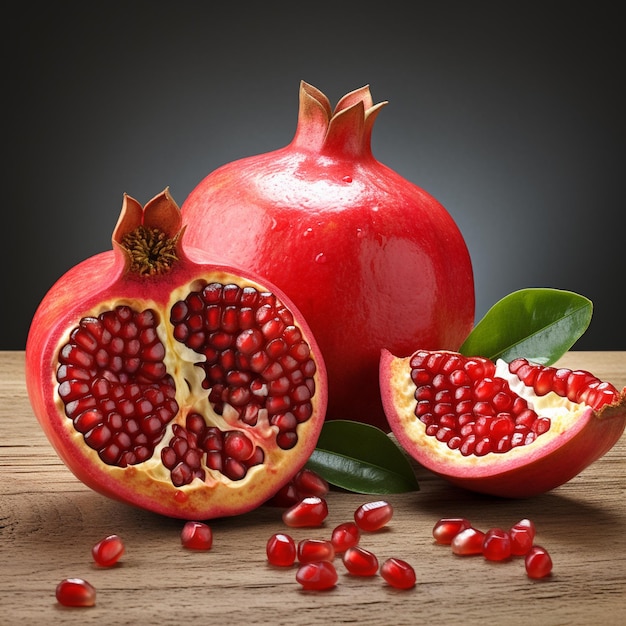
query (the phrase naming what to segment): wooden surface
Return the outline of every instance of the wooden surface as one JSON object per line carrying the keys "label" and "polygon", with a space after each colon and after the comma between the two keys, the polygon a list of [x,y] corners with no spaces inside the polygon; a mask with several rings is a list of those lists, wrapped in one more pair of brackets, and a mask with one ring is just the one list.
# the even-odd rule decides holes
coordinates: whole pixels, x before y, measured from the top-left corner
{"label": "wooden surface", "polygon": [[[624,623],[626,595],[626,436],[604,457],[567,484],[547,494],[525,501],[501,500],[463,492],[417,468],[420,492],[386,497],[396,512],[386,531],[365,535],[361,543],[383,559],[394,556],[410,561],[417,571],[417,587],[407,592],[387,587],[380,577],[361,579],[348,576],[338,561],[339,584],[328,592],[304,592],[295,581],[295,569],[272,568],[266,563],[265,544],[271,533],[285,531],[278,508],[265,507],[237,518],[213,520],[214,544],[210,552],[190,552],[180,546],[181,521],[168,519],[106,499],[85,487],[66,469],[48,443],[30,409],[23,379],[24,355],[20,352],[0,352],[0,503],[0,625],[53,624],[177,624],[364,624],[379,625],[493,624],[606,625]],[[534,581],[526,577],[522,560],[491,564],[480,557],[455,557],[448,547],[434,545],[431,533],[434,522],[444,516],[467,516],[477,527],[507,526],[527,516],[537,525],[537,540],[553,554],[554,572],[549,579]],[[568,367],[586,369],[620,387],[626,386],[626,352],[570,352],[561,362]],[[375,498],[333,491],[328,497],[330,513],[323,529],[293,529],[294,538],[327,537],[334,526],[350,519],[357,505]],[[55,603],[55,585],[65,577],[86,577],[97,589],[97,606],[85,609],[65,608]],[[90,549],[95,542],[111,532],[122,536],[127,553],[113,569],[100,569],[92,564]]]}

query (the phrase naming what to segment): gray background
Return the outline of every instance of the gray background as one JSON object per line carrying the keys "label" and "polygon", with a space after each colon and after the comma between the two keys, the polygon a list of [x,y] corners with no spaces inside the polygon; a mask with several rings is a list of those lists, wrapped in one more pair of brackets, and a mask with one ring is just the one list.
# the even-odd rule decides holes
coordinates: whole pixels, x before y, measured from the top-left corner
{"label": "gray background", "polygon": [[624,312],[617,302],[624,280],[624,50],[624,23],[618,3],[403,2],[223,3],[180,1],[172,2],[30,2],[9,10],[4,19],[3,263],[0,349],[23,349],[31,317],[48,288],[71,266],[94,253],[107,250],[125,191],[143,203],[168,186],[179,205],[204,176],[225,162],[285,146],[294,135],[301,78],[324,91],[334,105],[342,94],[369,83],[375,101],[389,100],[373,131],[374,156],[438,198],[454,217],[465,237],[473,260],[477,292],[476,320],[502,296],[523,287],[552,287],[573,290],[590,298],[595,306],[592,324],[575,349],[626,350]]}

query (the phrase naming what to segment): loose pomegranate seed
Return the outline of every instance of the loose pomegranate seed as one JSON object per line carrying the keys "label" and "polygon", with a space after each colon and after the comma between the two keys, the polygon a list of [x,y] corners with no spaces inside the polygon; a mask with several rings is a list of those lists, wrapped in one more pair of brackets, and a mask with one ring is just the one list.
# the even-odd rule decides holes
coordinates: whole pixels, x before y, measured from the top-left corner
{"label": "loose pomegranate seed", "polygon": [[273,506],[284,507],[290,507],[297,503],[306,497],[315,496],[323,498],[329,493],[329,484],[325,479],[312,470],[305,468],[297,473],[292,480],[281,488],[266,504]]}
{"label": "loose pomegranate seed", "polygon": [[482,554],[483,548],[483,544],[485,533],[477,529],[471,527],[461,531],[452,539],[451,544],[452,552],[457,555],[464,556]]}
{"label": "loose pomegranate seed", "polygon": [[454,537],[463,530],[470,528],[471,524],[469,520],[465,518],[442,518],[436,522],[432,532],[436,543],[446,545],[450,545]]}
{"label": "loose pomegranate seed", "polygon": [[342,558],[343,563],[349,573],[358,576],[372,576],[377,573],[379,565],[378,560],[374,553],[359,546],[355,546],[347,549]]}
{"label": "loose pomegranate seed", "polygon": [[344,552],[349,548],[357,545],[360,539],[360,531],[355,522],[346,522],[339,525],[332,531],[331,540],[336,552]]}
{"label": "loose pomegranate seed", "polygon": [[181,543],[185,548],[197,550],[209,550],[212,546],[213,537],[211,528],[205,523],[193,521],[189,521],[185,523],[181,532]]}
{"label": "loose pomegranate seed", "polygon": [[387,501],[382,501],[369,502],[362,505],[357,508],[354,514],[354,521],[361,530],[370,531],[375,531],[385,526],[391,519],[393,515],[393,508]]}
{"label": "loose pomegranate seed", "polygon": [[399,589],[409,589],[415,586],[416,580],[416,575],[412,566],[407,562],[403,560],[395,558],[388,558],[382,565],[380,569],[380,573],[383,578],[389,585]]}
{"label": "loose pomegranate seed", "polygon": [[318,562],[304,564],[299,567],[296,573],[296,581],[306,590],[325,590],[333,588],[336,584],[338,579],[338,575],[335,566],[330,561],[320,561]]}
{"label": "loose pomegranate seed", "polygon": [[533,545],[535,534],[535,527],[532,521],[524,519],[512,526],[509,530],[509,534],[511,542],[511,554],[515,556],[526,555]]}
{"label": "loose pomegranate seed", "polygon": [[56,598],[59,603],[65,606],[72,607],[90,607],[95,605],[96,601],[96,590],[90,583],[83,579],[79,578],[68,578],[61,581],[56,588]]}
{"label": "loose pomegranate seed", "polygon": [[525,567],[528,577],[535,579],[543,578],[551,574],[553,566],[552,560],[546,549],[540,546],[534,545],[525,557]]}
{"label": "loose pomegranate seed", "polygon": [[101,540],[92,547],[92,556],[96,564],[103,567],[109,567],[115,565],[124,553],[125,547],[121,539],[118,535],[113,534]]}
{"label": "loose pomegranate seed", "polygon": [[290,527],[314,527],[321,526],[328,514],[328,507],[325,499],[315,496],[304,498],[304,499],[283,512],[282,518],[284,523]]}
{"label": "loose pomegranate seed", "polygon": [[306,495],[299,494],[292,480],[291,481],[282,487],[266,502],[267,505],[282,508],[288,508],[300,502]]}
{"label": "loose pomegranate seed", "polygon": [[304,468],[296,474],[293,480],[297,490],[301,493],[303,497],[311,496],[324,497],[329,493],[329,484],[324,478],[312,470],[307,468]]}
{"label": "loose pomegranate seed", "polygon": [[291,566],[295,562],[296,556],[296,545],[294,539],[289,535],[281,533],[276,533],[269,538],[266,547],[266,552],[268,560],[272,565],[283,567]]}
{"label": "loose pomegranate seed", "polygon": [[508,533],[502,529],[498,528],[490,528],[485,534],[483,542],[483,555],[487,560],[496,561],[505,560],[511,556],[511,541]]}
{"label": "loose pomegranate seed", "polygon": [[300,563],[309,563],[319,561],[332,561],[335,556],[335,551],[331,542],[326,540],[316,539],[304,539],[298,543],[297,550],[297,557]]}

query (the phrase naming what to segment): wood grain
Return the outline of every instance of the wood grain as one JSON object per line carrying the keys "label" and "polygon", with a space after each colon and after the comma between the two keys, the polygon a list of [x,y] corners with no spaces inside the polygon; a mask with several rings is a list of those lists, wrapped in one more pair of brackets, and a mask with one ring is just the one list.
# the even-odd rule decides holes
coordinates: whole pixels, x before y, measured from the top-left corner
{"label": "wood grain", "polygon": [[[374,551],[381,560],[394,555],[412,562],[417,571],[417,586],[409,592],[386,587],[379,576],[362,580],[345,574],[339,562],[340,582],[331,592],[303,592],[295,581],[295,569],[273,568],[266,563],[265,544],[271,533],[285,530],[280,518],[281,510],[267,506],[236,518],[211,520],[215,542],[211,552],[190,552],[180,546],[181,521],[164,518],[108,499],[84,487],[59,460],[40,429],[28,403],[23,377],[23,352],[0,352],[0,625],[42,624],[266,624],[279,625],[356,623],[376,625],[443,624],[484,624],[609,625],[622,623],[626,601],[626,436],[604,457],[567,484],[547,494],[527,500],[505,500],[476,495],[454,488],[416,466],[420,492],[388,496],[396,512],[386,531],[364,535],[362,545]],[[491,564],[480,557],[455,557],[447,547],[434,545],[431,533],[434,522],[442,516],[467,516],[477,527],[507,526],[527,516],[537,525],[537,541],[549,549],[554,559],[554,574],[548,579],[534,582],[526,577],[522,560]],[[626,386],[626,352],[570,352],[561,360],[565,366],[589,370],[621,387]],[[294,529],[294,538],[327,537],[334,526],[351,518],[356,507],[371,497],[333,490],[329,496],[330,515],[322,529]],[[97,588],[97,606],[87,609],[71,609],[58,606],[53,595],[57,582],[68,576],[84,577]],[[90,548],[96,541],[113,532],[125,539],[126,553],[116,568],[100,569],[91,563]]]}

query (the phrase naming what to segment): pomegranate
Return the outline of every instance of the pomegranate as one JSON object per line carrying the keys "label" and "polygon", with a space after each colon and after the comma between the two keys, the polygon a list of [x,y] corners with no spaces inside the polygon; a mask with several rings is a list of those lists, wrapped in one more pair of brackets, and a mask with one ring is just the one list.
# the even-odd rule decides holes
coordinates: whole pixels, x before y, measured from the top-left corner
{"label": "pomegranate", "polygon": [[380,366],[382,398],[391,427],[400,445],[422,465],[453,483],[474,491],[505,497],[528,497],[548,491],[567,482],[608,451],[620,438],[626,423],[626,388],[620,392],[612,385],[599,380],[589,372],[537,365],[520,358],[508,364],[500,360],[495,363],[483,357],[466,357],[454,352],[419,350],[409,357],[398,357],[383,349]]}
{"label": "pomegranate", "polygon": [[326,375],[321,353],[302,315],[281,291],[244,270],[212,262],[206,254],[184,247],[181,211],[166,189],[143,206],[126,194],[112,240],[114,249],[91,257],[72,268],[48,291],[33,318],[26,346],[26,384],[34,412],[60,457],[80,480],[100,493],[161,514],[194,520],[248,512],[267,500],[302,468],[315,447],[324,420],[326,404]]}
{"label": "pomegranate", "polygon": [[471,262],[463,236],[449,213],[435,198],[374,158],[370,140],[375,119],[386,102],[374,104],[368,85],[342,97],[333,112],[328,97],[307,82],[300,82],[299,111],[295,137],[285,148],[224,164],[201,180],[180,207],[189,227],[188,239],[194,246],[217,252],[227,261],[242,263],[280,287],[304,314],[322,350],[328,372],[329,392],[327,417],[365,422],[389,431],[381,403],[378,384],[378,364],[381,347],[408,356],[416,345],[431,349],[458,349],[473,327],[475,295]]}

